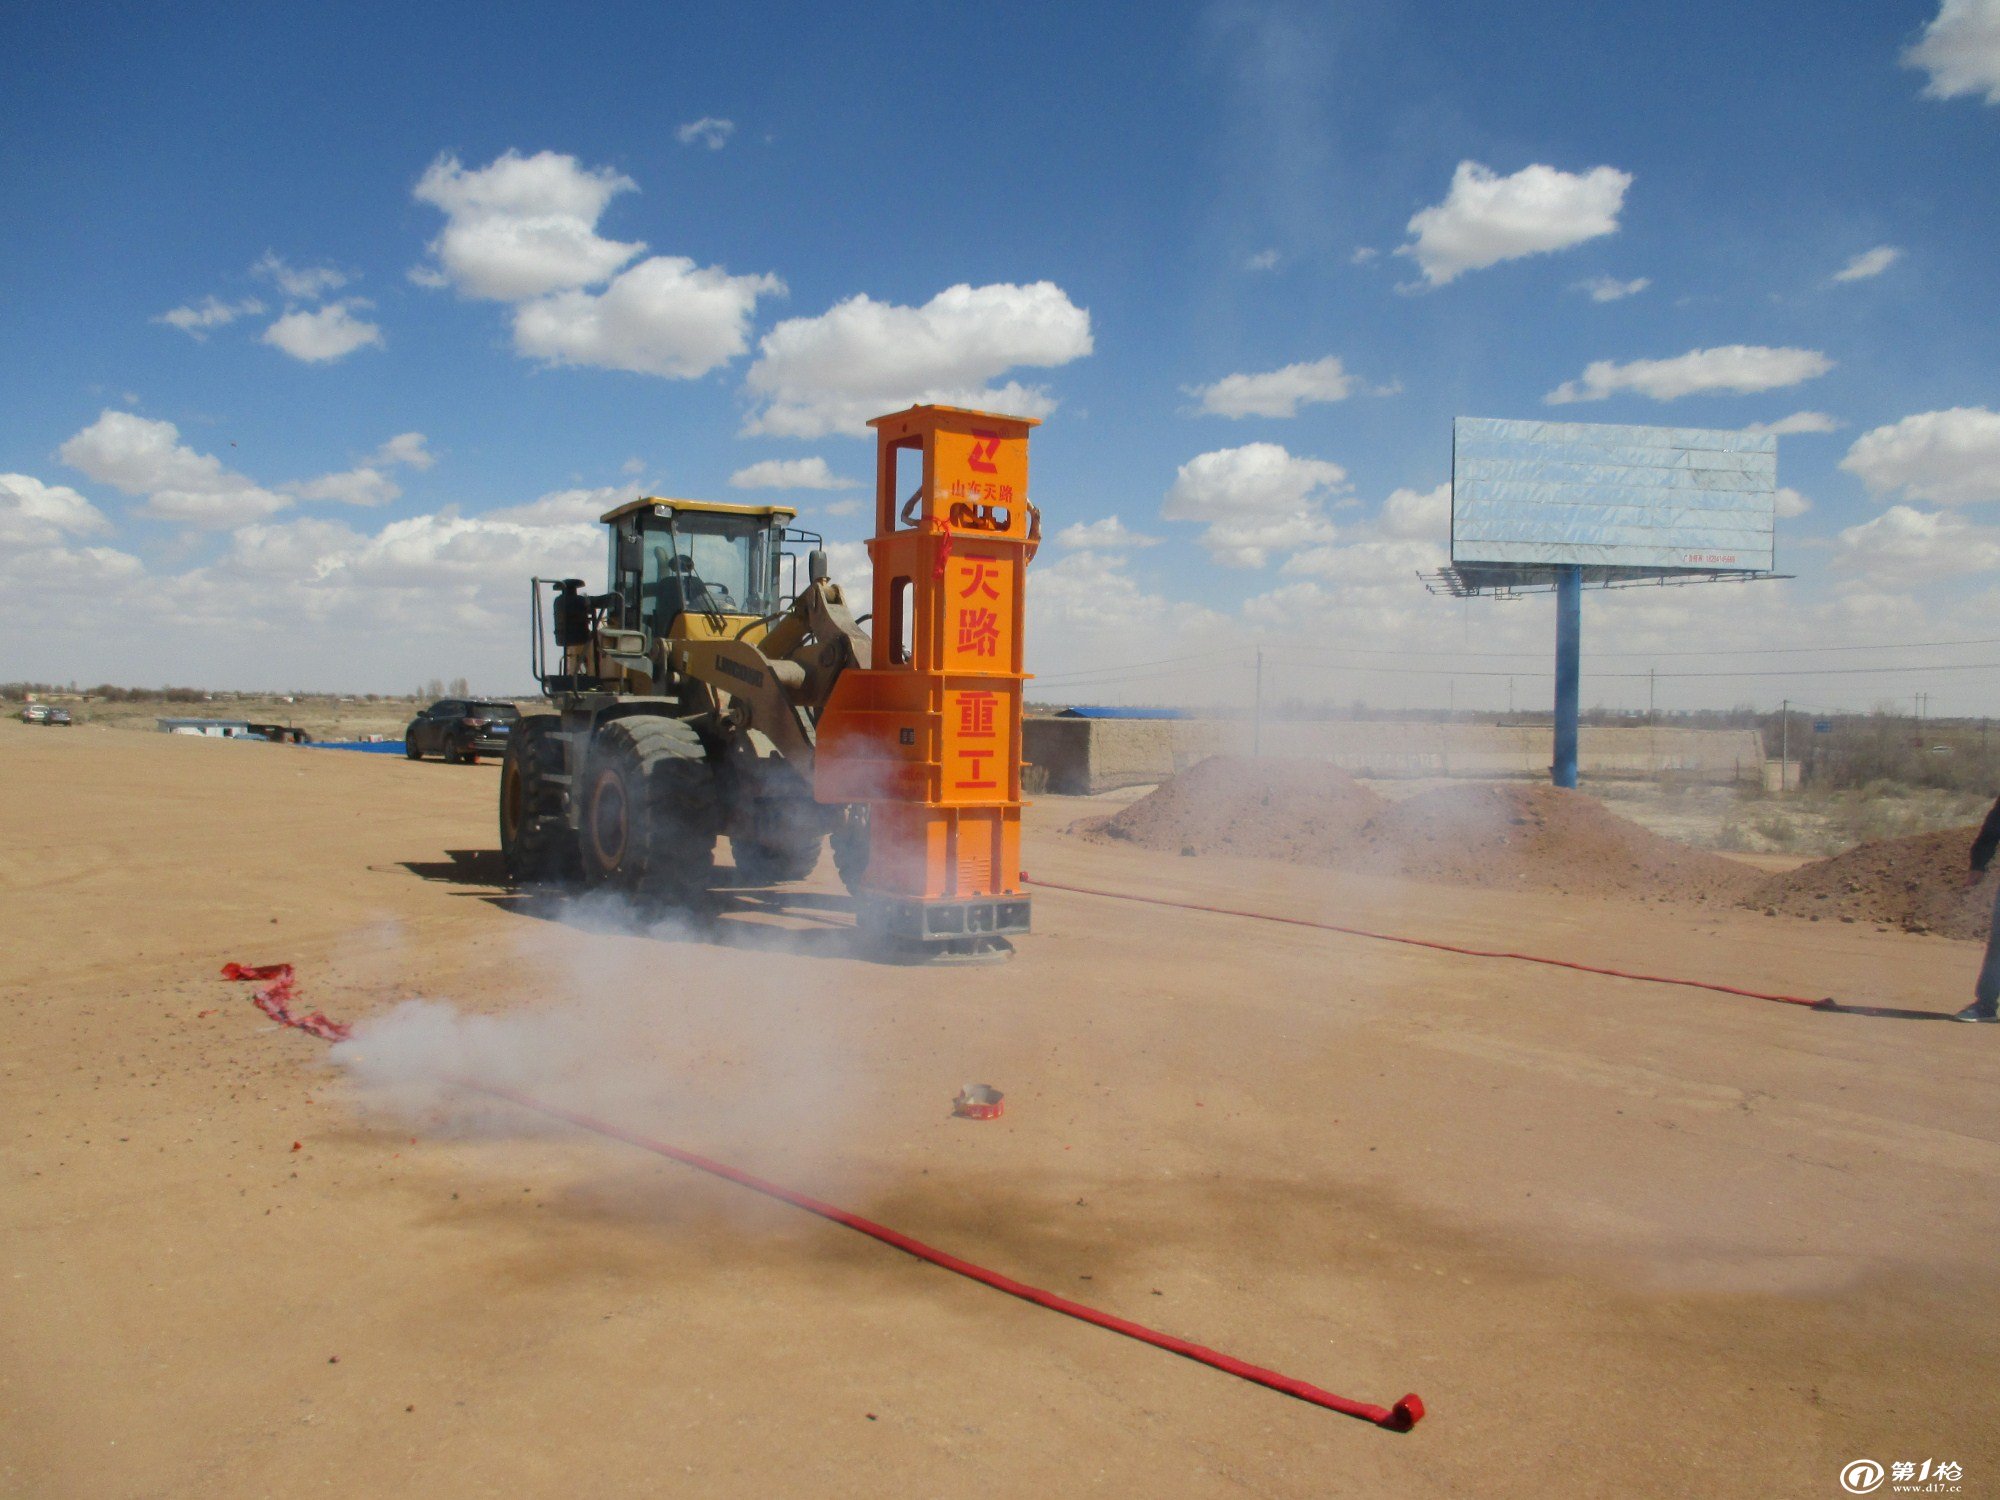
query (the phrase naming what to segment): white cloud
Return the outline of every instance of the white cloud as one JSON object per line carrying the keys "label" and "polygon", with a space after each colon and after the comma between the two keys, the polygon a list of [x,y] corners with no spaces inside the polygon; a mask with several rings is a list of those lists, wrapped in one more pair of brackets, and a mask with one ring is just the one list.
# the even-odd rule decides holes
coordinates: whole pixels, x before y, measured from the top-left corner
{"label": "white cloud", "polygon": [[347,284],[348,276],[331,266],[293,267],[273,252],[268,251],[252,268],[252,272],[271,280],[287,297],[300,300],[317,300]]}
{"label": "white cloud", "polygon": [[2000,500],[2000,414],[1983,408],[1957,408],[1916,414],[1861,435],[1839,465],[1862,479],[1873,494],[1900,491],[1904,498],[1954,505]]}
{"label": "white cloud", "polygon": [[1245,269],[1251,271],[1266,271],[1276,267],[1280,258],[1277,249],[1265,249],[1247,258],[1244,264]]}
{"label": "white cloud", "polygon": [[363,347],[385,343],[379,325],[354,316],[354,310],[369,307],[373,304],[358,298],[329,303],[313,311],[289,310],[264,330],[261,340],[306,363],[334,362]]}
{"label": "white cloud", "polygon": [[1839,430],[1844,424],[1827,414],[1814,411],[1800,411],[1770,423],[1752,423],[1741,429],[1747,433],[1762,435],[1823,434]]}
{"label": "white cloud", "polygon": [[1751,393],[1786,387],[1827,373],[1835,363],[1818,351],[1793,348],[1733,345],[1696,350],[1668,359],[1635,361],[1621,365],[1607,360],[1590,363],[1579,381],[1566,382],[1543,398],[1549,405],[1601,400],[1621,391],[1632,391],[1664,402],[1692,394],[1720,391]]}
{"label": "white cloud", "polygon": [[1372,538],[1341,545],[1325,545],[1306,550],[1288,559],[1281,570],[1285,575],[1317,578],[1355,587],[1377,589],[1414,582],[1414,574],[1442,566],[1450,556],[1444,542],[1405,538]]}
{"label": "white cloud", "polygon": [[351,470],[326,474],[311,480],[282,485],[282,490],[302,500],[335,502],[367,507],[382,505],[401,497],[403,490],[384,470],[398,465],[427,471],[436,461],[427,448],[425,436],[419,432],[405,432],[386,441],[368,461]]}
{"label": "white cloud", "polygon": [[290,501],[225,468],[217,458],[197,452],[179,441],[179,432],[173,423],[142,418],[126,412],[105,410],[97,421],[65,442],[59,451],[62,461],[95,481],[113,486],[125,494],[145,497],[144,510],[150,515],[202,527],[226,529],[263,518],[287,506]]}
{"label": "white cloud", "polygon": [[823,504],[818,508],[823,515],[839,518],[849,517],[861,514],[865,508],[865,502],[858,498],[852,498]]}
{"label": "white cloud", "polygon": [[1587,293],[1593,302],[1605,303],[1623,299],[1643,291],[1652,284],[1650,278],[1640,277],[1625,281],[1606,275],[1600,275],[1575,284],[1575,289]]}
{"label": "white cloud", "polygon": [[110,521],[82,495],[68,486],[50,485],[23,473],[0,474],[0,542],[11,548],[55,545],[68,536],[104,533],[110,529]]}
{"label": "white cloud", "polygon": [[637,185],[611,168],[584,169],[573,156],[547,151],[526,158],[511,149],[484,168],[466,170],[455,156],[440,156],[415,187],[413,196],[444,211],[447,227],[429,247],[446,279],[471,296],[514,302],[603,282],[647,247],[641,242],[615,242],[597,235],[596,223],[613,197]]}
{"label": "white cloud", "polygon": [[397,435],[386,441],[377,451],[373,461],[378,464],[399,464],[423,471],[435,466],[436,458],[427,448],[427,439],[423,433],[411,431]]}
{"label": "white cloud", "polygon": [[548,493],[531,502],[486,513],[481,519],[489,522],[525,526],[597,526],[605,512],[639,497],[644,492],[637,483],[618,486],[576,488]]}
{"label": "white cloud", "polygon": [[199,341],[205,339],[207,330],[227,325],[242,317],[263,314],[265,305],[254,296],[235,303],[225,303],[211,294],[197,304],[182,305],[150,320],[179,329]]}
{"label": "white cloud", "polygon": [[1633,181],[1631,174],[1604,165],[1577,175],[1538,163],[1504,178],[1468,159],[1457,166],[1446,201],[1415,213],[1407,227],[1416,239],[1396,252],[1415,257],[1429,285],[1443,286],[1465,272],[1517,258],[1560,250],[1616,231],[1625,193]]}
{"label": "white cloud", "polygon": [[1058,547],[1075,550],[1119,551],[1158,545],[1160,538],[1133,531],[1114,514],[1089,523],[1074,523],[1057,532],[1053,539]]}
{"label": "white cloud", "polygon": [[[1116,670],[1120,665],[1196,655],[1214,656],[1219,645],[1244,643],[1243,664],[1248,662],[1247,636],[1236,621],[1199,600],[1176,600],[1145,588],[1130,574],[1126,554],[1087,548],[1036,563],[1026,574],[1026,596],[1033,670],[1048,680],[1026,686],[1032,699],[1050,702],[1178,702],[1216,682],[1216,669],[1174,660],[1130,675]],[[1243,682],[1240,662],[1228,662],[1226,694]]]}
{"label": "white cloud", "polygon": [[872,562],[864,543],[856,541],[828,541],[824,549],[828,555],[828,578],[843,589],[851,611],[857,615],[870,612],[872,605]]}
{"label": "white cloud", "polygon": [[597,234],[597,222],[614,196],[637,185],[609,168],[585,169],[571,156],[545,151],[529,158],[510,151],[483,168],[468,170],[454,157],[439,157],[418,184],[414,195],[446,213],[446,230],[430,245],[438,270],[415,278],[425,285],[453,284],[469,295],[514,304],[514,343],[518,353],[550,363],[608,368],[672,378],[697,378],[747,350],[756,301],[765,294],[783,294],[784,283],[773,275],[737,275],[678,256],[654,256],[627,267],[647,246],[642,242],[615,242]]}
{"label": "white cloud", "polygon": [[1377,523],[1380,530],[1390,538],[1441,541],[1449,535],[1452,504],[1451,484],[1447,481],[1428,491],[1400,488],[1392,492],[1384,503]]}
{"label": "white cloud", "polygon": [[1914,583],[2000,568],[2000,528],[1977,524],[1951,512],[1923,512],[1899,503],[1872,520],[1838,533],[1836,562],[1844,569],[1866,575],[1877,581]]}
{"label": "white cloud", "polygon": [[1038,417],[1055,405],[1045,390],[1011,381],[997,387],[988,384],[1017,366],[1054,367],[1090,354],[1093,347],[1088,311],[1075,306],[1061,288],[1047,281],[1028,284],[954,285],[918,308],[878,302],[863,294],[846,299],[819,316],[784,320],[763,337],[745,384],[761,405],[745,424],[744,433],[807,438],[864,430],[866,420],[919,402],[931,401]]}
{"label": "white cloud", "polygon": [[1775,513],[1780,518],[1794,518],[1805,514],[1812,509],[1812,502],[1798,490],[1788,487],[1781,487],[1776,491],[1775,502]]}
{"label": "white cloud", "polygon": [[303,500],[314,501],[330,501],[367,507],[385,504],[401,496],[402,490],[392,479],[375,467],[362,466],[352,470],[327,474],[314,479],[285,486],[288,492]]}
{"label": "white cloud", "polygon": [[759,295],[784,292],[783,281],[771,275],[731,275],[718,267],[700,267],[684,257],[655,256],[618,275],[601,294],[572,289],[526,303],[516,313],[514,332],[517,352],[555,364],[595,366],[674,378],[697,378],[747,350],[752,315]]}
{"label": "white cloud", "polygon": [[1927,70],[1930,79],[1923,91],[1925,97],[1945,99],[1983,92],[1987,104],[2000,104],[2000,0],[1942,0],[1938,14],[1928,23],[1922,36],[1902,54],[1903,65]]}
{"label": "white cloud", "polygon": [[1200,398],[1200,412],[1234,418],[1257,416],[1276,418],[1294,418],[1300,405],[1339,402],[1353,393],[1358,382],[1344,370],[1340,358],[1331,356],[1313,362],[1292,364],[1270,372],[1252,374],[1234,373],[1208,386],[1185,388],[1187,394]]}
{"label": "white cloud", "polygon": [[1206,523],[1202,544],[1215,560],[1229,567],[1254,568],[1265,566],[1272,554],[1333,540],[1337,533],[1322,511],[1325,494],[1345,486],[1346,472],[1336,463],[1294,456],[1279,444],[1253,443],[1245,446],[1203,453],[1180,467],[1160,511],[1165,519]]}
{"label": "white cloud", "polygon": [[1880,275],[1901,258],[1904,252],[1898,247],[1885,245],[1867,251],[1855,256],[1830,279],[1837,284],[1867,279]]}
{"label": "white cloud", "polygon": [[1356,248],[1349,257],[1350,264],[1361,266],[1369,264],[1378,258],[1380,253],[1377,249],[1365,246]]}
{"label": "white cloud", "polygon": [[700,145],[712,150],[722,150],[737,128],[731,120],[714,117],[703,117],[679,126],[676,131],[676,139],[683,145]]}
{"label": "white cloud", "polygon": [[747,489],[788,490],[840,490],[856,488],[860,481],[832,474],[824,457],[813,456],[799,459],[769,459],[752,464],[733,473],[727,482],[733,487]]}

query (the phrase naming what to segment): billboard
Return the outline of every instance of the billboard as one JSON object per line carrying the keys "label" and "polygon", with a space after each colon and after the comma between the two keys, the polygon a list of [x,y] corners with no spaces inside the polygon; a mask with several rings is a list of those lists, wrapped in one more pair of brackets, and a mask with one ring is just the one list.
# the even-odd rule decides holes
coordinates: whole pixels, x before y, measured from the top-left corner
{"label": "billboard", "polygon": [[1682,572],[1767,573],[1773,569],[1777,442],[1773,435],[1721,430],[1460,418],[1454,421],[1452,563],[1484,572],[1580,565],[1604,577]]}

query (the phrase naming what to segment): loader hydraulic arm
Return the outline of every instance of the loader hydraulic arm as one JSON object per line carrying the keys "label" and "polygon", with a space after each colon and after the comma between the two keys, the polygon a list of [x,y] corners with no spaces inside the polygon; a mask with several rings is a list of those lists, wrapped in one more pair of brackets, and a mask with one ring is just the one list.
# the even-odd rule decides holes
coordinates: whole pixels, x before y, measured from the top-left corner
{"label": "loader hydraulic arm", "polygon": [[677,640],[667,643],[670,668],[700,683],[717,696],[724,713],[769,738],[781,756],[809,775],[819,714],[840,677],[848,668],[869,666],[872,642],[855,620],[838,585],[815,578],[773,622],[758,640],[748,639],[759,620],[728,638]]}

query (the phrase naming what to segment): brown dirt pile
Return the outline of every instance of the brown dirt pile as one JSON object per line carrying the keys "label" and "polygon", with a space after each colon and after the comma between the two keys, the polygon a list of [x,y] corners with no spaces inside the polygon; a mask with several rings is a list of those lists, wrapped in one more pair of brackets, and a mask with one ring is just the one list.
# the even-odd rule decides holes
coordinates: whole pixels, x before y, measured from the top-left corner
{"label": "brown dirt pile", "polygon": [[1219,854],[1325,865],[1324,851],[1351,843],[1360,827],[1386,809],[1386,802],[1339,768],[1324,762],[1218,756],[1199,762],[1099,825],[1101,834],[1172,853]]}
{"label": "brown dirt pile", "polygon": [[1746,900],[1744,904],[1785,915],[1864,922],[1981,941],[1987,936],[1994,896],[1991,882],[1969,890],[1963,885],[1976,828],[1968,827],[1863,844],[1847,852],[1765,880]]}
{"label": "brown dirt pile", "polygon": [[1663,838],[1611,813],[1586,794],[1538,785],[1475,785],[1442,788],[1393,803],[1378,797],[1336,768],[1321,763],[1217,757],[1190,769],[1102,824],[1097,833],[1166,851],[1267,858],[1447,884],[1651,896],[1682,900],[1741,899],[1763,878],[1735,862]]}

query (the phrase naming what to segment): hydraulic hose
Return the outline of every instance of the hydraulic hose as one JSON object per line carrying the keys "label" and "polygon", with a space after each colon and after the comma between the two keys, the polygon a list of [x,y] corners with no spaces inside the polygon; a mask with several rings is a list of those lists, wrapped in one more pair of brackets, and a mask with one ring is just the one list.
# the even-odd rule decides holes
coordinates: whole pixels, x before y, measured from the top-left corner
{"label": "hydraulic hose", "polygon": [[[957,1256],[857,1214],[731,1166],[514,1090],[457,1075],[443,1080],[463,1090],[484,1095],[667,1158],[848,1228],[928,1263],[1020,1299],[1166,1351],[1323,1408],[1397,1432],[1407,1432],[1425,1415],[1422,1399],[1412,1392],[1388,1407],[1343,1397],[1320,1387],[1030,1285]],[[272,981],[252,995],[259,1008],[278,1021],[331,1041],[348,1039],[351,1029],[316,1012],[300,1017],[287,1007],[296,987],[291,964],[252,966],[230,963],[222,971],[223,978]]]}
{"label": "hydraulic hose", "polygon": [[1068,884],[1031,877],[1022,872],[1023,883],[1041,888],[1158,906],[1292,925],[1476,958],[1512,960],[1649,983],[1689,987],[1742,997],[1821,1009],[1838,1008],[1832,997],[1817,998],[1749,989],[1711,981],[1617,969],[1560,958],[1506,950],[1491,950],[1311,919]]}

